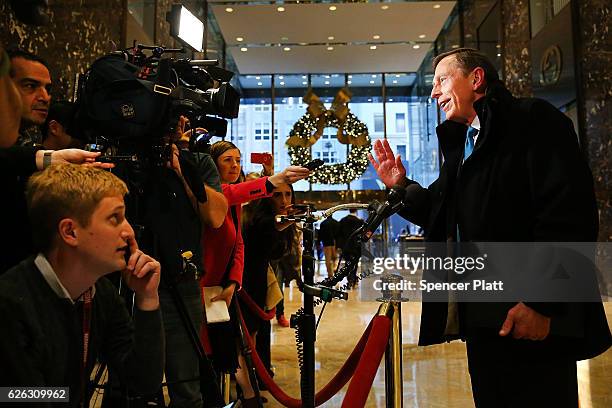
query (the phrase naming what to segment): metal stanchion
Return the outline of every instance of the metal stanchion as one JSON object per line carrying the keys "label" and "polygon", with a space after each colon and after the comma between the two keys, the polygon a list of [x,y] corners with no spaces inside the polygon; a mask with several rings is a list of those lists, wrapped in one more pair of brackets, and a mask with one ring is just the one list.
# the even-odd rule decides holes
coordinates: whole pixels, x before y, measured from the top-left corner
{"label": "metal stanchion", "polygon": [[225,373],[223,374],[222,375],[222,381],[223,399],[226,405],[229,404],[230,400],[230,394],[231,382],[230,375],[229,373]]}
{"label": "metal stanchion", "polygon": [[[386,408],[403,408],[402,352],[401,302],[409,299],[403,298],[401,290],[382,290],[382,297],[376,300],[383,302],[380,306],[378,314],[388,316],[391,320],[391,329],[389,339],[385,353],[385,386]],[[392,283],[398,283],[403,278],[399,275],[386,275],[382,277],[383,282]]]}

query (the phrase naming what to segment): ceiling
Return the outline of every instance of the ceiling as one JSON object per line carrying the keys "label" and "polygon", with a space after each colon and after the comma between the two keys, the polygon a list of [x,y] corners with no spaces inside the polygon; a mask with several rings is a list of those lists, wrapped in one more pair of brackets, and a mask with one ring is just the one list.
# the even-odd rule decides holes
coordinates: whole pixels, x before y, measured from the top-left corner
{"label": "ceiling", "polygon": [[354,73],[393,72],[416,72],[455,5],[455,1],[433,1],[369,3],[265,4],[223,4],[212,2],[212,9],[225,42],[241,74]]}

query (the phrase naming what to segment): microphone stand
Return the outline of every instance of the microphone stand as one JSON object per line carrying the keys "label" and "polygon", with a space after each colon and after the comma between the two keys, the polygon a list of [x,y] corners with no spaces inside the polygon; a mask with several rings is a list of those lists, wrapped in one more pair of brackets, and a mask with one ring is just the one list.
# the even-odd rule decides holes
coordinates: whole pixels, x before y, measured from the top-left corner
{"label": "microphone stand", "polygon": [[356,208],[368,208],[368,204],[344,204],[332,208],[322,213],[314,213],[312,205],[300,206],[306,210],[304,214],[296,215],[276,216],[277,222],[295,221],[303,223],[303,239],[302,274],[303,284],[299,285],[303,295],[303,312],[291,316],[291,327],[297,329],[299,339],[303,345],[300,386],[302,404],[302,408],[315,408],[315,352],[316,330],[316,317],[314,312],[315,302],[315,296],[329,303],[334,298],[348,300],[348,293],[331,288],[315,285],[314,280],[315,269],[314,242],[314,223],[319,220],[331,216],[335,211]]}

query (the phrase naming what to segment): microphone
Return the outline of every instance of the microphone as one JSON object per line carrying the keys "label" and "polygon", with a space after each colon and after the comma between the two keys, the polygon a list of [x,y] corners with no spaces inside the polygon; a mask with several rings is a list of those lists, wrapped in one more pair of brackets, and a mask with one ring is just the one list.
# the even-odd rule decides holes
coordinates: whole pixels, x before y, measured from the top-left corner
{"label": "microphone", "polygon": [[376,200],[372,201],[368,209],[369,213],[368,219],[366,220],[361,233],[362,241],[364,242],[368,241],[383,221],[398,211],[403,207],[403,200],[405,196],[405,189],[399,186],[394,186],[388,194],[386,202],[382,204]]}

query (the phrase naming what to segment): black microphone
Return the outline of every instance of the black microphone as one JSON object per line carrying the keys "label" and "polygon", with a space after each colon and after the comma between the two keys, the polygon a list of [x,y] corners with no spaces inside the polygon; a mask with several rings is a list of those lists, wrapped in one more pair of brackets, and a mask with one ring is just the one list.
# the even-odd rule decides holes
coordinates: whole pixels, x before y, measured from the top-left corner
{"label": "black microphone", "polygon": [[394,186],[388,194],[386,202],[382,204],[375,200],[371,202],[368,210],[370,214],[362,229],[361,237],[363,242],[368,241],[383,221],[398,211],[403,207],[403,200],[405,196],[405,189],[399,186]]}

